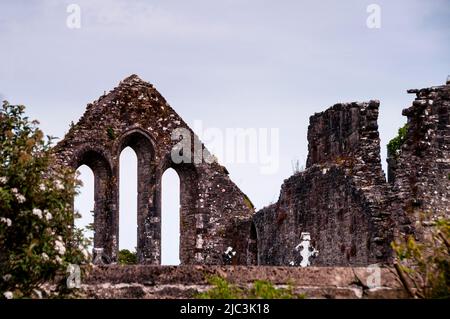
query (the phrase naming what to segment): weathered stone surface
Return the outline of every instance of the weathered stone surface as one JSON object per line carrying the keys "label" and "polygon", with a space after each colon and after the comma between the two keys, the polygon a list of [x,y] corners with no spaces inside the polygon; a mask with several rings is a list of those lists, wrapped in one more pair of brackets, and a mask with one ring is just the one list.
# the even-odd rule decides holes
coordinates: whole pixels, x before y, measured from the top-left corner
{"label": "weathered stone surface", "polygon": [[87,277],[82,279],[82,295],[91,298],[192,298],[197,294],[211,288],[207,280],[208,276],[217,275],[224,277],[230,282],[244,288],[249,287],[257,280],[265,280],[271,282],[276,287],[286,287],[288,284],[292,286],[295,293],[305,293],[307,298],[406,298],[407,294],[394,274],[392,269],[386,268],[380,268],[379,276],[380,282],[369,289],[368,285],[374,272],[373,269],[368,268],[334,267],[336,268],[320,267],[299,268],[295,267],[268,267],[260,266],[256,267],[236,266],[196,266],[190,265],[178,267],[137,265],[138,266],[96,266]]}
{"label": "weathered stone surface", "polygon": [[[214,162],[210,164],[204,160],[194,162],[194,156],[198,158],[200,153],[210,154],[187,125],[169,105],[161,94],[150,84],[133,75],[121,82],[119,86],[93,103],[88,105],[87,110],[77,124],[73,125],[65,137],[55,148],[55,152],[61,163],[76,168],[85,164],[93,170],[95,178],[94,241],[94,248],[103,248],[106,256],[105,262],[114,262],[117,256],[119,229],[119,159],[121,151],[126,147],[131,147],[136,153],[138,161],[138,233],[137,250],[139,262],[149,264],[160,264],[161,218],[161,179],[164,171],[170,167],[176,170],[180,178],[181,196],[180,225],[180,258],[182,264],[224,264],[223,253],[229,245],[237,252],[232,262],[245,264],[247,260],[246,252],[249,230],[229,236],[229,230],[242,221],[249,220],[254,211],[246,197],[230,179],[225,168]],[[172,134],[176,128],[183,128],[189,131],[191,142],[192,162],[177,164],[172,161],[171,154],[172,149],[180,140],[172,140]],[[199,150],[194,147],[194,143],[200,144]]]}
{"label": "weathered stone surface", "polygon": [[416,94],[416,98],[410,107],[403,110],[403,115],[407,116],[408,129],[405,141],[398,154],[388,154],[388,161],[391,176],[390,181],[392,185],[392,205],[390,209],[394,217],[396,235],[407,234],[414,234],[419,241],[427,232],[427,228],[431,221],[441,217],[449,218],[450,214],[450,82],[445,85],[436,87],[407,91]]}

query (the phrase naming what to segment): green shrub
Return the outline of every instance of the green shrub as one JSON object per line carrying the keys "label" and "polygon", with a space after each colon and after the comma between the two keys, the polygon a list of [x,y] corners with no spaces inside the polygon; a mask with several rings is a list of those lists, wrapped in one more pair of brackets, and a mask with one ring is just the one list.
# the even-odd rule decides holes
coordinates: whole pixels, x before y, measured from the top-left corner
{"label": "green shrub", "polygon": [[228,282],[227,280],[219,276],[212,276],[208,278],[208,283],[213,286],[210,290],[197,295],[196,298],[203,299],[302,299],[306,296],[302,294],[294,294],[292,286],[290,285],[286,288],[276,288],[270,282],[258,280],[254,282],[250,288],[241,288]]}
{"label": "green shrub", "polygon": [[119,250],[118,257],[118,263],[124,265],[128,265],[137,264],[137,256],[136,252],[132,252],[126,249],[121,249],[123,250]]}
{"label": "green shrub", "polygon": [[450,298],[450,219],[441,219],[434,222],[430,234],[425,237],[422,242],[418,242],[411,236],[406,237],[404,241],[397,241],[391,244],[396,255],[396,259],[394,264],[398,274],[399,278],[412,297],[423,298]]}
{"label": "green shrub", "polygon": [[303,299],[305,296],[302,294],[295,295],[293,291],[293,287],[290,285],[286,288],[274,288],[273,284],[267,281],[262,281],[258,280],[253,283],[253,287],[249,291],[246,298],[253,299]]}
{"label": "green shrub", "polygon": [[408,124],[406,124],[402,127],[398,129],[398,135],[391,140],[390,140],[388,144],[387,143],[388,154],[392,156],[397,156],[402,146],[406,139],[406,137],[408,130]]}
{"label": "green shrub", "polygon": [[39,130],[37,121],[30,122],[24,114],[25,106],[11,105],[5,101],[0,111],[0,280],[0,298],[36,297],[41,295],[41,284],[53,280],[57,274],[64,274],[69,264],[81,265],[89,260],[89,255],[86,249],[88,243],[84,240],[80,231],[72,227],[75,215],[72,208],[72,200],[76,193],[76,188],[80,183],[76,180],[73,170],[57,166],[51,154],[51,137],[44,138],[43,132]]}
{"label": "green shrub", "polygon": [[219,276],[213,276],[208,279],[208,283],[214,287],[203,293],[198,294],[196,297],[200,299],[239,299],[243,298],[243,290],[231,284],[223,278]]}

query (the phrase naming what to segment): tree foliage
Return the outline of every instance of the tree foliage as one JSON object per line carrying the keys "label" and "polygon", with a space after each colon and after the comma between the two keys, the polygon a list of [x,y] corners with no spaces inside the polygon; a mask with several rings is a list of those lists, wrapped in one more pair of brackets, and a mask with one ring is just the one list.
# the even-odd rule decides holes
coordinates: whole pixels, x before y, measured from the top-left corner
{"label": "tree foliage", "polygon": [[406,139],[406,137],[408,130],[408,124],[405,124],[403,127],[399,128],[397,136],[390,140],[388,144],[387,143],[388,154],[395,157],[397,156],[402,146]]}
{"label": "tree foliage", "polygon": [[83,238],[81,232],[72,226],[75,217],[72,202],[79,184],[72,170],[56,165],[51,153],[52,138],[48,136],[44,139],[44,134],[38,127],[38,121],[30,121],[24,114],[25,107],[20,105],[11,105],[5,101],[0,111],[0,298],[40,297],[43,292],[39,289],[43,283],[51,281],[59,274],[64,274],[68,265],[86,263],[89,257],[86,247],[88,243]]}
{"label": "tree foliage", "polygon": [[119,250],[118,257],[118,263],[122,265],[130,265],[137,264],[137,256],[136,252],[132,252],[127,249],[121,249],[123,250]]}

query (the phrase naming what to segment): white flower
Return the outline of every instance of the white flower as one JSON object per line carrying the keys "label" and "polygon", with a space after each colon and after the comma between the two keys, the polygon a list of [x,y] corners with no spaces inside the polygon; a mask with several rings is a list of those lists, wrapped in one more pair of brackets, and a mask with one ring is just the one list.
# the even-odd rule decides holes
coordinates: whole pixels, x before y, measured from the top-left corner
{"label": "white flower", "polygon": [[7,177],[0,177],[0,183],[2,184],[6,184],[7,180]]}
{"label": "white flower", "polygon": [[84,246],[80,244],[78,247],[81,252],[85,258],[86,259],[88,259],[89,255],[88,251],[83,247]]}
{"label": "white flower", "polygon": [[25,198],[24,196],[19,193],[17,188],[12,188],[11,191],[15,196],[17,200],[20,204],[24,203],[26,199]]}
{"label": "white flower", "polygon": [[12,275],[11,274],[7,274],[2,277],[5,282],[9,281],[12,277]]}
{"label": "white flower", "polygon": [[61,255],[65,255],[64,254],[66,250],[66,249],[63,242],[62,242],[58,240],[56,240],[55,243],[55,248],[57,252]]}
{"label": "white flower", "polygon": [[49,260],[49,256],[45,253],[42,253],[41,255],[42,259],[46,261]]}
{"label": "white flower", "polygon": [[42,192],[46,190],[46,188],[44,184],[40,184],[39,187],[40,191],[42,191]]}
{"label": "white flower", "polygon": [[58,264],[62,264],[63,263],[62,259],[58,256],[56,256],[55,259]]}
{"label": "white flower", "polygon": [[39,299],[42,299],[42,293],[41,291],[37,289],[33,289],[33,291]]}
{"label": "white flower", "polygon": [[8,291],[4,292],[4,297],[7,299],[12,299],[14,297],[12,292]]}
{"label": "white flower", "polygon": [[21,204],[25,202],[26,200],[26,199],[23,195],[19,194],[18,193],[16,197],[18,201],[20,204]]}
{"label": "white flower", "polygon": [[36,208],[32,210],[32,214],[33,214],[39,217],[40,218],[44,217],[43,216],[42,213],[43,212],[39,209]]}
{"label": "white flower", "polygon": [[19,203],[20,204],[24,203],[26,200],[26,198],[22,195],[17,192],[17,188],[15,193],[13,190],[13,192],[16,198]]}
{"label": "white flower", "polygon": [[48,210],[44,210],[45,217],[48,221],[52,219],[52,215]]}
{"label": "white flower", "polygon": [[63,184],[60,180],[56,180],[55,182],[55,186],[57,190],[62,190],[64,189],[64,185]]}
{"label": "white flower", "polygon": [[87,250],[86,249],[82,249],[81,252],[82,253],[84,258],[87,259],[89,258],[89,254]]}
{"label": "white flower", "polygon": [[10,227],[12,224],[12,223],[11,219],[3,217],[2,218],[1,216],[0,221],[6,224],[8,226],[6,227]]}

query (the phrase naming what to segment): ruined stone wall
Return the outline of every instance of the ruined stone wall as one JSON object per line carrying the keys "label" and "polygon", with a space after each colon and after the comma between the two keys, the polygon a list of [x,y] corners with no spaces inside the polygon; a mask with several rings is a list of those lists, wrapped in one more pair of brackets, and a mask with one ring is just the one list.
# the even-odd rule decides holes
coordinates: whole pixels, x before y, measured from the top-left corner
{"label": "ruined stone wall", "polygon": [[[191,141],[190,153],[196,158],[210,155],[192,131],[152,85],[132,75],[120,83],[118,87],[89,105],[84,115],[55,148],[59,163],[76,168],[86,163],[93,171],[95,176],[94,247],[104,249],[106,262],[114,262],[117,256],[119,215],[119,155],[125,147],[133,147],[138,159],[138,255],[140,263],[160,264],[161,216],[161,178],[165,170],[172,166],[179,175],[181,187],[180,232],[180,258],[182,264],[287,265],[298,265],[302,259],[298,247],[303,233],[310,233],[312,246],[320,251],[318,256],[311,259],[312,265],[323,266],[367,265],[391,260],[390,242],[401,233],[423,235],[422,226],[430,225],[430,220],[449,215],[450,179],[449,129],[450,85],[409,91],[418,95],[412,106],[402,112],[408,117],[408,131],[406,139],[398,154],[389,154],[390,185],[386,183],[380,160],[380,143],[377,123],[379,107],[379,101],[359,103],[339,103],[325,111],[311,116],[308,132],[308,156],[305,170],[287,179],[282,186],[278,201],[254,214],[254,209],[250,201],[229,178],[227,170],[217,163],[202,160],[191,163],[174,163],[170,155],[178,141],[172,139],[172,134],[177,127],[188,130]],[[422,224],[420,213],[429,213]]]}
{"label": "ruined stone wall", "polygon": [[[198,294],[213,288],[207,279],[212,275],[224,277],[228,282],[241,288],[249,289],[257,279],[271,282],[276,288],[284,288],[290,284],[293,294],[302,294],[306,299],[325,298],[351,298],[355,299],[378,298],[408,298],[409,296],[395,275],[395,270],[387,268],[374,269],[370,268],[308,267],[310,268],[288,267],[203,266],[140,266],[111,266],[95,267],[88,276],[81,278],[81,288],[78,293],[83,298],[145,298],[152,299],[195,298]],[[380,279],[378,283],[374,284],[374,278]]]}
{"label": "ruined stone wall", "polygon": [[337,104],[325,111],[311,116],[308,132],[309,151],[306,170],[296,174],[285,181],[282,187],[278,202],[259,211],[254,218],[257,231],[259,265],[298,265],[302,258],[295,248],[301,241],[301,232],[309,232],[311,236],[311,243],[319,252],[317,258],[311,258],[312,265],[330,266],[363,265],[386,261],[389,257],[390,228],[391,222],[389,214],[385,209],[388,190],[381,167],[378,128],[377,124],[379,101],[372,101],[365,103]]}
{"label": "ruined stone wall", "polygon": [[[200,151],[193,145],[199,142],[193,132],[169,105],[161,94],[150,84],[133,75],[121,82],[119,86],[89,105],[77,124],[73,125],[62,141],[54,149],[60,163],[75,168],[85,164],[93,170],[95,179],[94,238],[94,248],[104,248],[105,262],[113,262],[117,259],[119,214],[119,159],[121,151],[126,147],[131,147],[136,153],[138,161],[138,233],[137,252],[140,263],[160,264],[161,236],[161,179],[165,170],[172,166],[180,177],[181,196],[180,223],[180,259],[182,264],[224,264],[223,252],[237,241],[236,236],[229,236],[229,230],[234,225],[250,219],[254,211],[246,197],[230,179],[225,168],[215,162],[209,163],[203,160],[191,163],[173,163],[170,153],[179,140],[172,140],[172,132],[178,128],[185,128],[190,134],[193,155],[192,160],[207,151],[200,142]],[[238,247],[233,261],[238,264],[247,262],[246,250]],[[246,247],[248,232],[238,236],[242,247]]]}
{"label": "ruined stone wall", "polygon": [[416,94],[416,98],[410,107],[403,110],[403,115],[407,117],[408,130],[405,141],[397,154],[388,154],[389,160],[390,181],[392,185],[392,205],[390,209],[393,213],[396,224],[396,234],[415,234],[419,241],[432,220],[442,217],[449,218],[450,214],[450,81],[446,85],[416,90],[411,90],[407,92]]}

